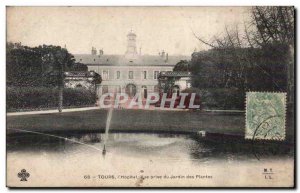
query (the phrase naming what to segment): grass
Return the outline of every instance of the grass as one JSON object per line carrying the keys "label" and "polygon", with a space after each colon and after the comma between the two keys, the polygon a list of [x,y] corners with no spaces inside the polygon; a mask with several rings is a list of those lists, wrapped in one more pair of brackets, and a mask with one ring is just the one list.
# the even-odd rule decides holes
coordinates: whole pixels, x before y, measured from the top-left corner
{"label": "grass", "polygon": [[[228,114],[212,113],[208,113],[197,111],[159,111],[129,110],[127,109],[119,110],[118,109],[113,111],[110,131],[121,132],[156,132],[179,133],[187,133],[196,132],[200,130],[204,130],[208,132],[215,133],[237,135],[244,136],[245,124],[245,117],[243,113]],[[11,116],[7,116],[7,134],[18,132],[14,129],[22,129],[34,131],[47,132],[104,132],[106,123],[107,110],[102,110],[93,110],[77,112],[68,112],[62,113],[33,115]],[[293,127],[288,126],[287,133],[287,137],[292,140],[293,140]]]}
{"label": "grass", "polygon": [[[244,126],[244,115],[213,115],[210,113],[205,113],[197,111],[156,111],[134,110],[114,110],[113,113],[111,126],[110,130],[124,130],[133,131],[137,130],[142,131],[173,131],[192,132],[200,130],[204,130],[228,132],[242,133]],[[104,131],[106,122],[107,112],[106,110],[89,110],[89,111],[61,113],[33,115],[11,116],[7,116],[7,126],[9,133],[12,128],[45,131],[72,130],[91,130]]]}

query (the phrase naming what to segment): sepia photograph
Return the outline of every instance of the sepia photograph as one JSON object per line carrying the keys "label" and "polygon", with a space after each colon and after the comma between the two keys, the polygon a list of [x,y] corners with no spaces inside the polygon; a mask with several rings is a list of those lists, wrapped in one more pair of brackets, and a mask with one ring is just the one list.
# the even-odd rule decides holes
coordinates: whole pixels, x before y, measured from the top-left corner
{"label": "sepia photograph", "polygon": [[6,6],[6,187],[11,188],[199,188],[295,188],[296,169],[295,152],[296,145],[295,126],[296,101],[295,94],[295,6],[114,6]]}

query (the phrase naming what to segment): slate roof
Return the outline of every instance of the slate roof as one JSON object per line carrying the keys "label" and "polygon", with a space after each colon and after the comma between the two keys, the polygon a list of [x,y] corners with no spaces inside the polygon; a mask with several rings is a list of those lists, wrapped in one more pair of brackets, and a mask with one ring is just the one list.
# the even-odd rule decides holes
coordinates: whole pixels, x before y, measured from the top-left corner
{"label": "slate roof", "polygon": [[76,61],[90,66],[116,66],[121,65],[125,66],[130,65],[128,66],[135,65],[162,66],[169,66],[167,65],[173,66],[182,60],[190,60],[192,56],[176,55],[170,55],[168,56],[168,60],[166,60],[166,57],[162,57],[158,55],[142,55],[137,57],[137,59],[128,59],[123,55],[103,55],[79,54],[75,54],[74,56]]}

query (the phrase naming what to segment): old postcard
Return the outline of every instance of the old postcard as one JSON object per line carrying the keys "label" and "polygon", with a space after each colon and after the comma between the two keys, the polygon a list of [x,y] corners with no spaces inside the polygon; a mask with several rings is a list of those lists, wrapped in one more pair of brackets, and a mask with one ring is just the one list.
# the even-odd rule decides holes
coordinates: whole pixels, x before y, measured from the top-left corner
{"label": "old postcard", "polygon": [[6,51],[6,96],[7,126],[6,131],[7,187],[136,187],[184,187],[235,188],[244,187],[295,188],[295,112],[294,7],[273,6],[233,7],[37,7],[7,6],[6,11],[7,34]]}

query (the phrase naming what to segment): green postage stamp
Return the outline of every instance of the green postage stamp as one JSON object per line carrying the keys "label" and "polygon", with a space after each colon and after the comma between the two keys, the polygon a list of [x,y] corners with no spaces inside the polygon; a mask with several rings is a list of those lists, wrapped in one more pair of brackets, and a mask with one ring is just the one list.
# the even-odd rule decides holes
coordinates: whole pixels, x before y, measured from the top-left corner
{"label": "green postage stamp", "polygon": [[276,140],[285,140],[285,133],[286,111],[286,93],[259,92],[246,92],[246,125],[245,138],[255,140],[255,139]]}

